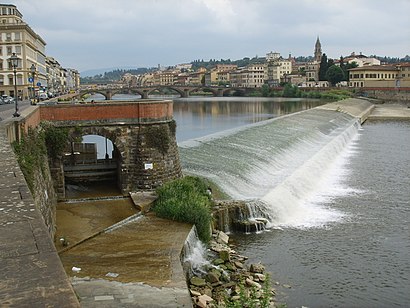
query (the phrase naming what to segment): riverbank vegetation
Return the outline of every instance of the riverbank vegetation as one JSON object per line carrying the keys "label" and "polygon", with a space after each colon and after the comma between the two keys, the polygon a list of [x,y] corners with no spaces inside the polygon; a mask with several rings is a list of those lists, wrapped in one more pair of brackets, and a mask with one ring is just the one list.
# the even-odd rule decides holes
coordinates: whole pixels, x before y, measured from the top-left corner
{"label": "riverbank vegetation", "polygon": [[37,172],[44,173],[45,167],[47,166],[49,157],[50,158],[54,159],[60,156],[67,145],[69,138],[68,129],[57,127],[50,122],[41,122],[39,128],[29,128],[27,133],[22,135],[21,140],[12,144],[13,149],[16,154],[19,165],[25,177],[28,187],[34,196],[37,192],[33,189],[34,185],[34,177]]}
{"label": "riverbank vegetation", "polygon": [[336,100],[340,100],[352,97],[354,93],[348,90],[342,89],[334,89],[323,91],[312,90],[306,91],[302,90],[298,87],[294,85],[289,84],[285,84],[283,89],[279,90],[276,88],[271,88],[267,85],[263,85],[261,88],[256,90],[250,94],[250,96],[257,97],[276,97],[299,98],[310,98],[321,99]]}
{"label": "riverbank vegetation", "polygon": [[211,212],[212,202],[208,190],[207,182],[197,177],[187,176],[182,178],[166,183],[157,189],[158,198],[155,202],[153,210],[159,217],[172,219],[173,220],[195,224],[197,230],[199,239],[207,244],[211,237],[211,225],[212,217]]}
{"label": "riverbank vegetation", "polygon": [[26,180],[28,186],[32,194],[34,195],[37,193],[34,189],[34,177],[36,172],[42,172],[44,168],[48,161],[47,156],[47,149],[45,141],[45,135],[41,132],[36,129],[29,128],[27,134],[22,135],[21,140],[12,144],[14,152],[15,152],[20,168],[23,173]]}

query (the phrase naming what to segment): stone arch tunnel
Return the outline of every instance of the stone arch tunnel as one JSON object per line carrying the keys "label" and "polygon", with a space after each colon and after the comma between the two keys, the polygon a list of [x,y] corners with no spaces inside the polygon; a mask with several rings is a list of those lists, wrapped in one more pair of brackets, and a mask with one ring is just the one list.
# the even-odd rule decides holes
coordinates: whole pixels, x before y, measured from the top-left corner
{"label": "stone arch tunnel", "polygon": [[[113,156],[108,167],[103,161],[96,161],[95,165],[101,164],[100,172],[106,167],[108,168],[104,171],[114,173],[118,187],[124,195],[132,191],[154,189],[168,180],[182,176],[175,134],[175,123],[172,116],[172,101],[144,101],[108,102],[103,103],[68,105],[41,106],[41,119],[54,122],[56,126],[68,128],[71,141],[77,136],[81,136],[89,134],[102,136],[112,141],[114,149]],[[52,169],[59,198],[65,199],[65,183],[68,173],[82,170],[78,163],[74,169],[68,160],[63,158],[52,161]]]}

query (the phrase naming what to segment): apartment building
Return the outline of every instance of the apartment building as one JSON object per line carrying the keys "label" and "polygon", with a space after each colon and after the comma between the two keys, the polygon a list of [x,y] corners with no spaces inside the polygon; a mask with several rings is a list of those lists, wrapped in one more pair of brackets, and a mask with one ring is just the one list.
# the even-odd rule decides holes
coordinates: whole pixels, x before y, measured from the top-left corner
{"label": "apartment building", "polygon": [[286,59],[282,58],[279,53],[275,52],[271,52],[266,54],[265,79],[266,83],[271,86],[278,86],[283,79],[288,75],[292,74],[292,62],[290,58]]}
{"label": "apartment building", "polygon": [[[40,90],[45,90],[50,93],[55,94],[63,93],[73,89],[77,89],[80,84],[80,75],[78,71],[74,69],[64,69],[54,58],[46,56],[46,42],[23,20],[23,16],[15,5],[5,4],[0,4],[0,95],[6,94],[14,97],[14,70],[9,59],[13,54],[19,58],[18,65],[16,69],[17,88],[18,96],[22,99],[30,98]],[[32,70],[35,67],[34,76]]]}
{"label": "apartment building", "polygon": [[349,70],[349,87],[387,87],[391,88],[406,87],[410,87],[410,63],[402,63],[394,65],[379,65],[365,66],[354,68]]}
{"label": "apartment building", "polygon": [[266,65],[262,63],[254,63],[256,64],[251,64],[246,67],[248,73],[247,74],[245,82],[245,87],[260,87],[264,84],[265,76],[265,69]]}
{"label": "apartment building", "polygon": [[166,86],[170,85],[174,85],[177,74],[172,70],[167,70],[165,71],[159,71],[155,73],[154,74],[154,83],[157,85]]}
{"label": "apartment building", "polygon": [[32,84],[28,80],[32,74],[30,69],[33,64],[36,69],[35,78],[35,85],[47,86],[46,58],[45,51],[46,42],[26,23],[23,20],[22,15],[15,5],[0,4],[0,94],[6,94],[14,97],[14,71],[9,59],[14,54],[20,59],[16,70],[17,80],[17,95],[21,98],[28,98],[30,95],[30,88]]}

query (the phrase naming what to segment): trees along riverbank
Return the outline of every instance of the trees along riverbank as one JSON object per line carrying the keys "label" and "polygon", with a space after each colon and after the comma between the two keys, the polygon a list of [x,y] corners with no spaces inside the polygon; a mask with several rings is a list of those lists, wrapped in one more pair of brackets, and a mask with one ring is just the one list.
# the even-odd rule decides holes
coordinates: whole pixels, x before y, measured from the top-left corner
{"label": "trees along riverbank", "polygon": [[344,89],[333,89],[317,91],[313,89],[308,91],[303,91],[298,87],[294,85],[289,84],[285,84],[282,90],[278,90],[277,88],[271,88],[267,85],[263,85],[261,88],[257,89],[248,96],[255,97],[276,97],[299,98],[311,98],[320,99],[337,100],[341,100],[355,96],[354,93],[348,90]]}
{"label": "trees along riverbank", "polygon": [[153,211],[160,217],[195,224],[199,239],[209,247],[207,257],[209,262],[202,270],[189,273],[187,279],[193,303],[198,307],[285,307],[285,304],[274,304],[275,290],[271,288],[271,282],[263,264],[252,264],[248,267],[245,263],[247,257],[239,255],[228,243],[229,237],[221,231],[212,230],[212,211],[214,204],[213,197],[221,194],[217,189],[212,193],[214,186],[207,181],[197,177],[188,176],[169,182],[157,189],[158,199],[154,202]]}

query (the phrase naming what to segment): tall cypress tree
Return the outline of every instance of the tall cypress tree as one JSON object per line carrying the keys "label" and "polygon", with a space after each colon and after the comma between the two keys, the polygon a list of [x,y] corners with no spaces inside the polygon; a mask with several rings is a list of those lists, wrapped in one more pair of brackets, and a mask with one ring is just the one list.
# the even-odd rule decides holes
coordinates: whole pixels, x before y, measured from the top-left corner
{"label": "tall cypress tree", "polygon": [[328,69],[328,62],[327,55],[324,53],[322,56],[319,71],[319,81],[325,81],[326,79],[326,73]]}

